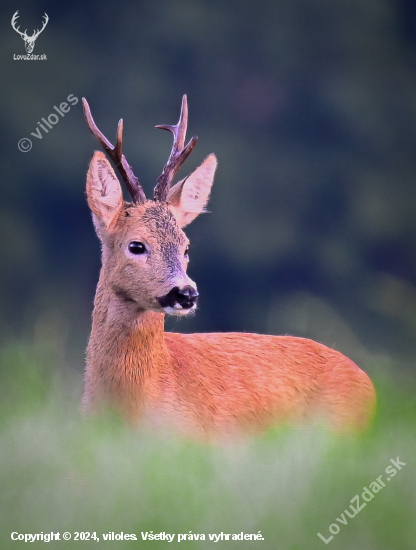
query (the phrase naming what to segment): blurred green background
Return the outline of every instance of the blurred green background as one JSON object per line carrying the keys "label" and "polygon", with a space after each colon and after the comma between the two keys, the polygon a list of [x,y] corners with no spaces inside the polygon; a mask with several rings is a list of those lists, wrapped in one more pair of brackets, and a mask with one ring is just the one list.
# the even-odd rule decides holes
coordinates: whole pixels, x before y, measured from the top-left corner
{"label": "blurred green background", "polygon": [[[362,359],[353,335],[367,351],[395,356],[398,367],[412,366],[416,355],[416,154],[416,4],[386,0],[329,2],[324,0],[268,1],[152,1],[54,3],[50,2],[2,2],[1,63],[1,106],[3,170],[1,190],[0,291],[2,337],[6,339],[34,326],[41,313],[50,310],[61,317],[76,368],[81,368],[99,267],[99,249],[85,201],[85,172],[96,144],[86,128],[79,101],[40,141],[29,134],[70,94],[87,97],[99,127],[113,141],[119,118],[125,118],[125,154],[150,197],[170,150],[172,137],[153,128],[157,124],[177,122],[182,94],[187,92],[190,106],[189,136],[197,134],[200,142],[182,172],[190,171],[211,151],[218,155],[219,167],[210,204],[211,214],[200,218],[187,229],[192,245],[190,273],[201,291],[200,310],[194,318],[175,324],[175,331],[232,330],[311,335]],[[20,29],[39,28],[44,11],[51,20],[36,42],[34,53],[47,53],[47,61],[15,61],[12,54],[25,54],[23,39],[11,28],[10,19],[18,8]],[[32,138],[33,150],[23,154],[16,146],[21,137]],[[345,321],[352,334],[338,328]]]}
{"label": "blurred green background", "polygon": [[[62,511],[67,490],[72,497],[69,508],[75,526],[78,496],[85,504],[78,513],[84,515],[104,499],[106,479],[112,488],[104,517],[126,513],[109,472],[119,468],[123,455],[119,447],[129,453],[141,446],[119,427],[95,429],[80,438],[70,419],[75,418],[101,256],[85,199],[85,176],[91,154],[97,147],[83,120],[80,100],[41,140],[30,135],[70,95],[87,98],[100,130],[113,142],[119,117],[124,119],[124,152],[149,197],[170,151],[172,137],[154,129],[155,125],[177,122],[182,94],[187,93],[190,112],[188,136],[199,135],[198,145],[179,176],[191,170],[213,151],[220,161],[209,210],[186,230],[192,241],[190,275],[200,289],[200,308],[195,317],[168,323],[168,330],[191,331],[250,331],[312,337],[346,353],[387,389],[393,380],[413,388],[416,355],[416,5],[413,0],[160,0],[160,1],[53,2],[1,0],[0,121],[1,127],[2,177],[0,186],[0,346],[5,506],[13,502],[6,529],[19,515],[22,530],[42,486],[61,496],[55,511]],[[339,483],[348,488],[337,503],[315,504],[325,471],[333,463],[334,442],[320,462],[321,446],[311,452],[321,471],[305,502],[299,489],[295,516],[280,517],[279,532],[289,525],[281,548],[316,548],[305,530],[306,547],[289,533],[297,532],[301,519],[297,515],[309,505],[323,511],[320,518],[308,519],[313,538],[325,529],[361,487],[351,473],[360,470],[365,484],[384,470],[368,458],[365,443],[351,461],[347,452],[337,472],[351,471]],[[379,421],[372,455],[389,459],[400,454],[400,444],[414,437],[410,427],[416,418],[411,391],[406,395],[385,390],[384,418],[394,423],[384,432]],[[89,499],[71,490],[66,482],[45,481],[48,463],[59,479],[61,469],[90,468],[69,456],[57,434],[71,434],[75,454],[109,452],[106,467],[100,461],[96,482],[101,490]],[[403,492],[387,502],[384,511],[373,521],[385,524],[385,532],[373,538],[375,526],[363,525],[361,548],[411,548],[408,537],[395,546],[385,534],[392,533],[388,502],[414,512],[415,500],[405,502],[409,480],[402,476]],[[188,469],[204,464],[196,487],[203,492],[206,479],[211,497],[207,498],[207,509],[217,506],[212,492],[224,484],[215,467],[224,457],[192,451]],[[47,55],[47,61],[17,61],[12,56],[25,54],[23,39],[9,25],[18,9],[20,30],[40,28],[43,14],[48,13],[49,24],[38,38],[33,53]],[[254,471],[260,461],[282,443],[278,436],[267,452],[260,451],[234,471],[254,476],[253,487],[259,487]],[[180,468],[189,448],[168,446],[179,481],[186,475]],[[281,504],[265,499],[263,522],[252,524],[254,530],[273,524],[272,508]],[[288,445],[287,464],[311,447],[307,437],[300,453],[296,438]],[[143,440],[150,465],[166,444]],[[26,153],[17,150],[20,138],[31,138],[34,147]],[[302,461],[284,479],[295,482],[300,471],[309,471]],[[235,498],[225,502],[233,509],[243,493],[235,479]],[[22,496],[23,487],[31,487],[33,502],[31,505]],[[148,529],[172,530],[166,519]],[[17,459],[36,448],[30,465]],[[183,512],[183,530],[197,529]],[[353,528],[342,548],[355,547]],[[219,513],[212,513],[210,526],[219,530]],[[397,543],[405,514],[394,524]],[[33,529],[42,530],[38,516],[32,516]],[[62,403],[68,402],[68,417],[62,420]],[[178,497],[180,506],[190,496],[185,492]],[[225,477],[235,469],[230,457]],[[247,513],[234,512],[247,525]],[[119,528],[107,521],[107,531]]]}

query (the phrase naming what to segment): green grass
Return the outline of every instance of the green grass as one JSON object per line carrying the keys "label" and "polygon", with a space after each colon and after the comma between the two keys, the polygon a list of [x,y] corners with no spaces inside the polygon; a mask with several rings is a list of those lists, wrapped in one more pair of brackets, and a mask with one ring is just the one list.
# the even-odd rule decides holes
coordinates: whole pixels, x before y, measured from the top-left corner
{"label": "green grass", "polygon": [[[415,548],[416,532],[415,434],[416,410],[413,387],[408,383],[404,387],[382,376],[376,381],[379,406],[373,426],[367,433],[355,438],[337,436],[320,428],[276,429],[241,442],[218,445],[205,445],[177,437],[132,430],[114,418],[83,420],[78,409],[82,378],[58,368],[56,354],[14,344],[1,352],[0,419],[0,487],[1,509],[0,549],[44,548],[45,542],[12,542],[10,532],[30,533],[65,532],[96,532],[101,541],[64,541],[48,543],[55,548],[139,548],[258,548],[278,550],[321,549],[409,550]],[[381,475],[386,485],[347,525],[340,524],[339,533],[326,545],[316,534],[330,537],[329,528],[349,505],[351,499]],[[205,534],[206,541],[141,541],[141,531]],[[208,534],[261,532],[264,541],[210,541]],[[138,541],[104,542],[101,534],[110,532],[137,535]],[[390,460],[398,458],[407,464],[387,483],[385,470]]]}

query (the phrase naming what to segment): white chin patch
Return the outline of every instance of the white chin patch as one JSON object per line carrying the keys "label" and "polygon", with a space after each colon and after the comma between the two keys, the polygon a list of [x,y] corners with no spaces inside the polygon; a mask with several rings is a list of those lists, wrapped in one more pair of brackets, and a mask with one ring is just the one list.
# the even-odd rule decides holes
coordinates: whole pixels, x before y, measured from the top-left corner
{"label": "white chin patch", "polygon": [[191,307],[193,308],[186,309],[182,308],[178,303],[174,307],[170,307],[170,306],[163,308],[165,312],[166,313],[170,315],[179,316],[187,315],[195,310],[196,306]]}

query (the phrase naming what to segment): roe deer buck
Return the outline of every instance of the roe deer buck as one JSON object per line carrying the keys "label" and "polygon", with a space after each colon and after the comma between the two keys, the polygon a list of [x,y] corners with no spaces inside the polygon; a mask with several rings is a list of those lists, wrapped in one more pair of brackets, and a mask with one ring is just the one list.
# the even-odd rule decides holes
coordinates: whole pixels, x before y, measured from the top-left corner
{"label": "roe deer buck", "polygon": [[154,190],[154,200],[146,200],[144,192],[122,152],[123,120],[119,122],[115,147],[110,143],[95,125],[87,101],[83,99],[85,117],[90,130],[116,165],[126,184],[133,202],[123,202],[121,185],[104,153],[95,152],[90,163],[87,178],[87,200],[93,215],[94,225],[102,246],[102,266],[94,304],[92,330],[88,347],[83,408],[88,411],[98,410],[106,404],[116,409],[127,419],[134,422],[149,418],[165,425],[169,423],[185,432],[207,437],[224,435],[267,427],[276,422],[306,420],[316,416],[325,417],[335,429],[356,429],[367,425],[375,403],[375,392],[369,377],[351,361],[340,353],[314,341],[298,337],[235,333],[186,334],[164,333],[164,314],[185,315],[195,310],[198,294],[195,283],[186,275],[189,242],[182,229],[203,211],[209,196],[217,164],[216,157],[211,153],[194,172],[171,187],[174,176],[196,144],[196,136],[185,146],[188,113],[187,100],[184,95],[178,125],[157,127],[173,132],[174,141],[171,153]]}

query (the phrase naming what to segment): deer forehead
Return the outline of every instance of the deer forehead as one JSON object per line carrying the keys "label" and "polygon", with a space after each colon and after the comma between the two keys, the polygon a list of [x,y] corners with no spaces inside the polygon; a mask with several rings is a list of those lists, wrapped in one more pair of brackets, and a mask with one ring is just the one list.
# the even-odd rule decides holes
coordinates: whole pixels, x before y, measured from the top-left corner
{"label": "deer forehead", "polygon": [[167,245],[171,246],[182,247],[187,244],[188,240],[184,232],[180,229],[175,217],[171,210],[169,205],[165,203],[159,203],[151,201],[147,201],[146,203],[137,205],[129,205],[122,214],[120,221],[121,225],[120,237],[123,241],[140,240],[145,240],[149,243],[158,248],[164,249]]}

